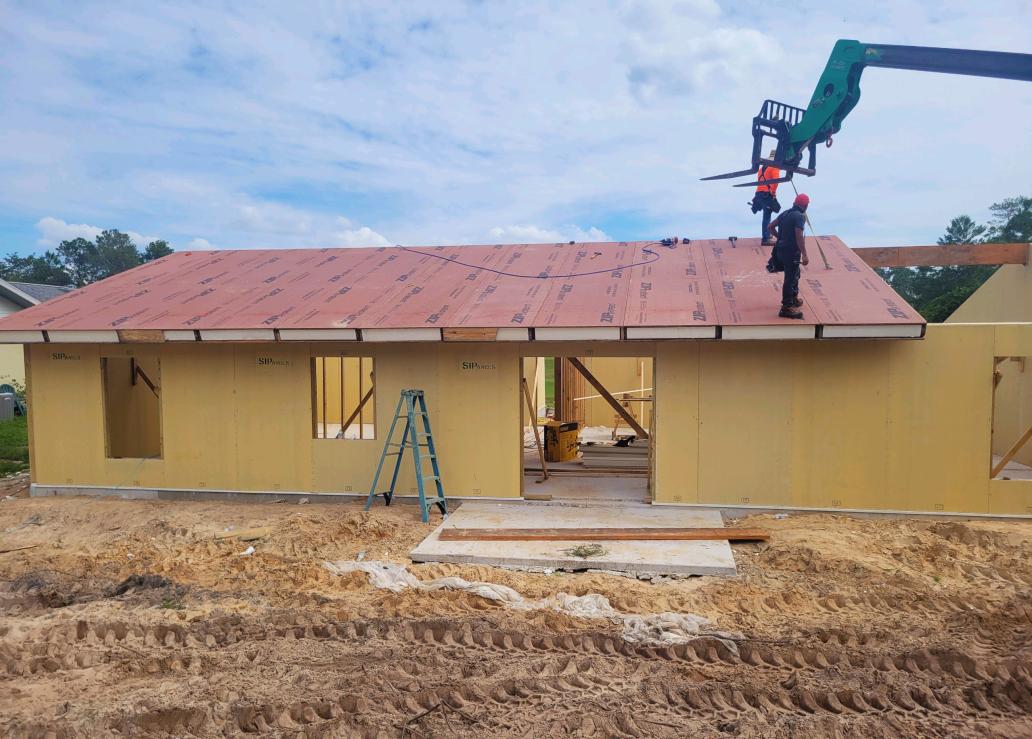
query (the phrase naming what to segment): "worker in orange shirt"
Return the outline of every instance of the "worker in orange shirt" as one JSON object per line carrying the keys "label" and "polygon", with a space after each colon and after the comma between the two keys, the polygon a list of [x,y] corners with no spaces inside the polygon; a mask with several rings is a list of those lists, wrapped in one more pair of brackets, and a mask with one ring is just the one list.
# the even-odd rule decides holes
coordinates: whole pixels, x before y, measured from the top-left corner
{"label": "worker in orange shirt", "polygon": [[[769,245],[773,244],[768,231],[772,213],[780,212],[781,207],[776,198],[778,183],[774,182],[770,184],[758,184],[751,205],[753,214],[762,210],[761,240],[763,245]],[[758,178],[760,182],[779,179],[781,175],[779,168],[772,166],[760,167]],[[774,159],[776,151],[771,149],[770,159]]]}

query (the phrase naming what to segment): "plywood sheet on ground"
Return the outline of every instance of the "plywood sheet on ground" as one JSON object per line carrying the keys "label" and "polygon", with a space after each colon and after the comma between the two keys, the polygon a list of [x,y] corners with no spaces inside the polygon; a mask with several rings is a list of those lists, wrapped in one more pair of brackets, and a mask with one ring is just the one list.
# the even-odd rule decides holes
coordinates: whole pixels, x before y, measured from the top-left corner
{"label": "plywood sheet on ground", "polygon": [[[653,242],[337,249],[257,250],[179,252],[5,318],[0,331],[82,331],[390,328],[703,327],[800,324],[777,318],[781,277],[764,271],[768,250],[755,239],[739,239],[734,248],[729,241],[705,240],[666,246]],[[820,238],[834,269],[824,270],[815,254],[802,276],[801,293],[806,303],[804,325],[923,325],[922,319],[837,238]]]}
{"label": "plywood sheet on ground", "polygon": [[731,547],[727,541],[608,541],[603,543],[604,554],[582,558],[569,553],[580,542],[532,541],[440,541],[442,530],[457,528],[569,528],[573,532],[580,528],[673,527],[722,527],[722,517],[717,510],[657,508],[644,505],[569,506],[556,504],[524,503],[495,504],[477,501],[464,503],[410,554],[412,561],[562,569],[571,570],[598,569],[640,574],[691,575],[733,575],[737,572]]}

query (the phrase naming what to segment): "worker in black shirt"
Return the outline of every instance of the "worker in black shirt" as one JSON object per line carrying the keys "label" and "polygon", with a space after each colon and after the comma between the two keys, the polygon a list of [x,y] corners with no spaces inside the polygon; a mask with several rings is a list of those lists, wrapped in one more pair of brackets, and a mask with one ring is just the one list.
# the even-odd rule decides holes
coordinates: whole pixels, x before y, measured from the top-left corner
{"label": "worker in black shirt", "polygon": [[800,273],[800,265],[808,265],[809,261],[806,249],[804,230],[806,219],[805,212],[809,204],[809,197],[805,194],[798,194],[793,203],[793,207],[778,216],[769,226],[770,235],[776,239],[774,250],[777,258],[784,270],[784,278],[782,292],[782,300],[779,316],[784,318],[803,319],[801,308],[803,302],[798,295],[798,288]]}

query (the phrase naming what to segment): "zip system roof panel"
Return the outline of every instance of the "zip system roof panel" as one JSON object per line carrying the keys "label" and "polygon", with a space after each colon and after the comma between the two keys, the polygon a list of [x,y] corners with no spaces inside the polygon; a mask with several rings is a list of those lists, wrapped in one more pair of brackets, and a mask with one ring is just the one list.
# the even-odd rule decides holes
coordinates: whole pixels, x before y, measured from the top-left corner
{"label": "zip system roof panel", "polygon": [[[0,342],[115,342],[127,340],[226,342],[239,341],[569,341],[869,338],[921,338],[926,322],[837,237],[809,238],[811,258],[800,279],[804,320],[778,318],[782,275],[765,271],[769,250],[756,239],[716,239],[674,243],[643,242],[213,251],[179,252],[0,319]],[[824,269],[815,245],[825,252],[831,269]]]}

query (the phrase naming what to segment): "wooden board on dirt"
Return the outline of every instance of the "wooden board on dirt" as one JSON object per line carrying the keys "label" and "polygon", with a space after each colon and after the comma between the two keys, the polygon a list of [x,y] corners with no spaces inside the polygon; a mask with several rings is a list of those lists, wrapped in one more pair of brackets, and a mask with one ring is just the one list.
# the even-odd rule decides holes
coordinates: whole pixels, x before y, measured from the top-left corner
{"label": "wooden board on dirt", "polygon": [[493,528],[487,529],[443,528],[438,538],[442,541],[648,541],[663,540],[703,541],[765,541],[769,539],[769,532],[754,528],[613,528]]}

